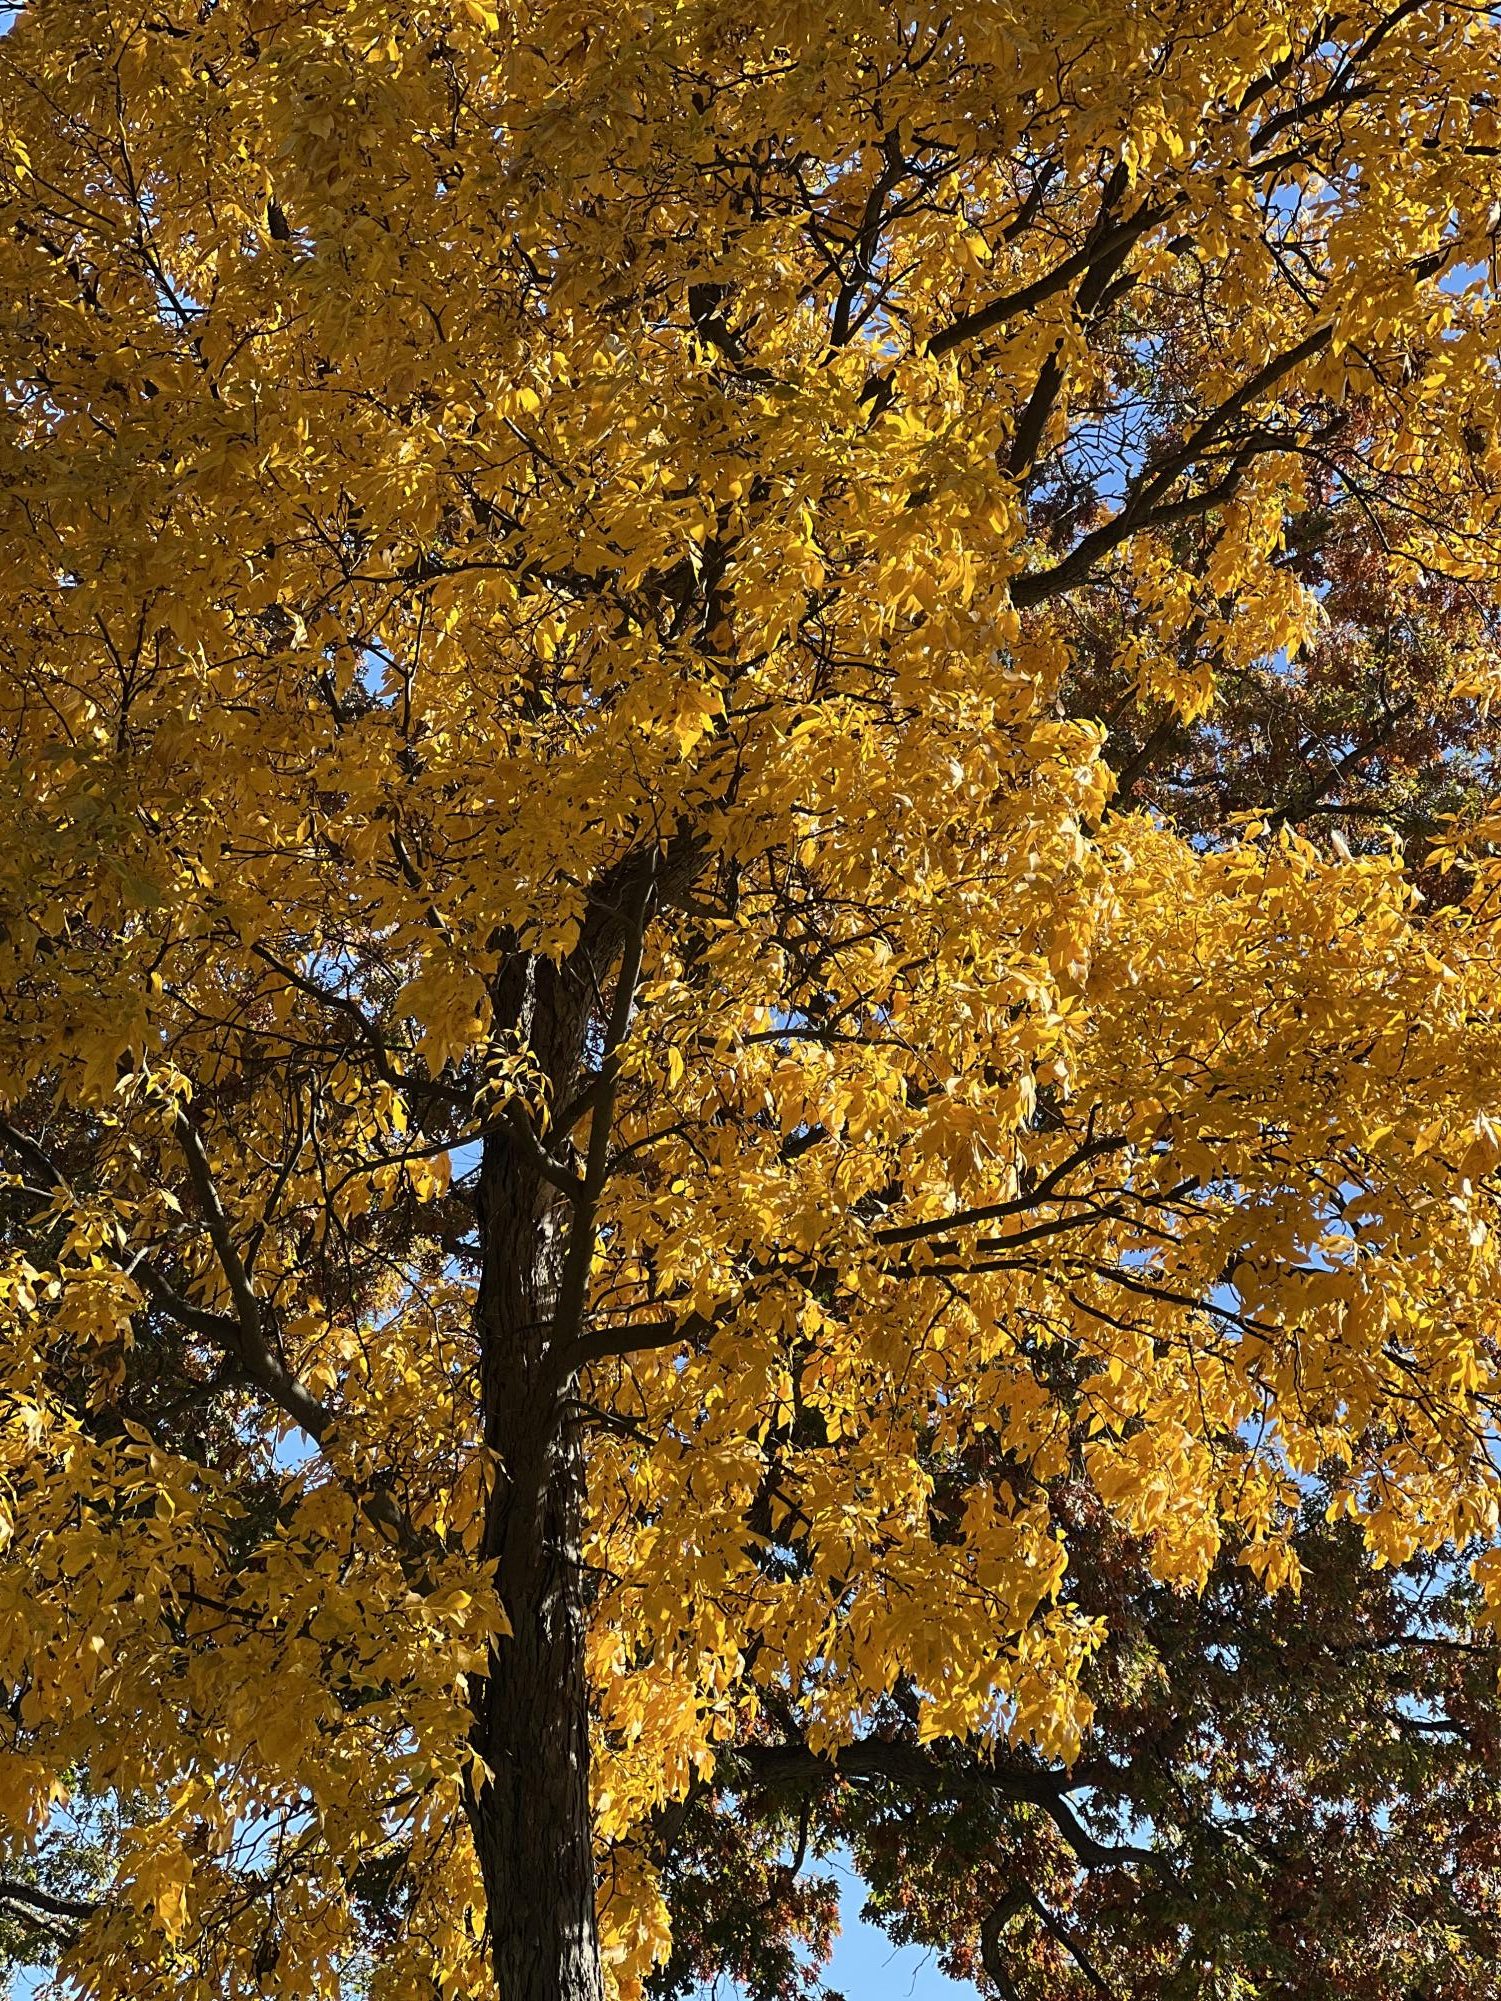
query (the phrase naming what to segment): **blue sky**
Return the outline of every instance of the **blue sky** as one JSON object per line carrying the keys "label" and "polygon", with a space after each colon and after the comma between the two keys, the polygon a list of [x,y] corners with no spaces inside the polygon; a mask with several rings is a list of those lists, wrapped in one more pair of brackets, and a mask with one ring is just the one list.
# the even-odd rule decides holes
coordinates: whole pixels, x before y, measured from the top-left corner
{"label": "blue sky", "polygon": [[842,1869],[847,1881],[841,1900],[842,1931],[827,1978],[830,1985],[845,1995],[847,2001],[974,2001],[978,1990],[971,1984],[952,1981],[941,1974],[933,1957],[914,1946],[895,1947],[883,1932],[859,1919],[864,1889],[851,1870]]}
{"label": "blue sky", "polygon": [[[863,1884],[848,1863],[836,1855],[818,1860],[819,1873],[832,1873],[841,1878],[841,1930],[831,1963],[823,1976],[829,1986],[850,2001],[976,2001],[977,1987],[949,1979],[939,1969],[934,1955],[914,1946],[897,1946],[876,1926],[863,1922],[860,1915],[865,1893]],[[697,2001],[744,2001],[743,1992],[733,1983],[726,1981],[702,1992]]]}

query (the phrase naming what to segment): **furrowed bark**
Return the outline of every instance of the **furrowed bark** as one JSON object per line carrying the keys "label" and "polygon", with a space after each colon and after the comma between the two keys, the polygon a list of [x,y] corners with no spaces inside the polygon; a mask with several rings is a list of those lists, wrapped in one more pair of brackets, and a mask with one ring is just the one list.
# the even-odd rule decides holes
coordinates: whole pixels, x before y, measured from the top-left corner
{"label": "furrowed bark", "polygon": [[577,948],[561,966],[518,951],[507,960],[493,994],[496,1032],[517,1032],[548,1079],[555,1107],[572,1103],[588,1054],[598,1062],[589,1091],[590,1130],[581,1177],[551,1170],[540,1146],[502,1128],[485,1140],[476,1211],[482,1263],[477,1303],[486,1440],[499,1466],[485,1536],[512,1631],[495,1644],[483,1686],[473,1691],[473,1744],[489,1776],[473,1786],[467,1806],[485,1889],[493,1963],[503,2001],[602,2001],[589,1789],[589,1708],[584,1649],[588,1605],[581,1553],[585,1476],[581,1434],[564,1420],[587,1348],[588,1285],[623,1043],[629,1031],[649,919],[656,895],[690,879],[700,860],[700,845],[685,834],[658,851],[638,851],[595,888]]}
{"label": "furrowed bark", "polygon": [[[574,1206],[543,1174],[532,1151],[503,1131],[484,1142],[476,1213],[482,1258],[477,1308],[487,1442],[499,1465],[487,1523],[486,1550],[494,1559],[511,1632],[495,1644],[484,1685],[474,1691],[473,1744],[490,1776],[472,1789],[467,1808],[485,1890],[493,1967],[503,2001],[601,2001],[603,1987],[597,1930],[589,1787],[589,1720],[584,1658],[586,1607],[580,1547],[584,1474],[580,1437],[559,1418],[573,1379],[559,1383],[554,1359],[556,1314]],[[588,987],[545,962],[527,959],[508,967],[497,995],[497,1022],[520,1029],[561,1095],[578,1071],[589,1019]]]}

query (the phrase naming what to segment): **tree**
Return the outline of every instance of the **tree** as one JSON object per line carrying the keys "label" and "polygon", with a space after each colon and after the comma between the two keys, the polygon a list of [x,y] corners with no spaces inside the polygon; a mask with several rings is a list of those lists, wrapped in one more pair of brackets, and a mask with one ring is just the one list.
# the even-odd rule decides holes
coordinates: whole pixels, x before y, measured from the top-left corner
{"label": "tree", "polygon": [[[1325,1523],[1326,1489],[1309,1496],[1294,1540],[1305,1582],[1297,1619],[1231,1560],[1218,1563],[1201,1595],[1156,1585],[1140,1548],[1099,1522],[1071,1521],[1078,1601],[1108,1620],[1109,1635],[1088,1676],[1096,1707],[1086,1754],[1067,1772],[917,1741],[911,1689],[893,1690],[869,1733],[835,1766],[790,1741],[744,1745],[714,1786],[702,1783],[661,1828],[665,1888],[673,1916],[673,1952],[653,1991],[681,1997],[730,1972],[756,2001],[820,1994],[838,1879],[790,1863],[846,1847],[869,1888],[867,1912],[896,1939],[936,1950],[946,1970],[1008,1997],[1218,1993],[1456,1997],[1496,1991],[1497,1799],[1492,1777],[1497,1720],[1495,1659],[1462,1567],[1428,1558],[1375,1574],[1351,1523]],[[1095,1497],[1076,1488],[1071,1499],[1097,1516]]]}
{"label": "tree", "polygon": [[[1010,1774],[1039,1873],[986,1908],[985,1960],[1000,1985],[1018,1925],[1078,1971],[1054,1835],[1087,1863],[1091,1814],[1156,1812],[1190,1745],[1152,1742],[1140,1780],[1110,1795],[1112,1749],[1149,1725],[1100,1676],[1148,1619],[1190,1725],[1226,1731],[1230,1769],[1260,1755],[1197,1649],[1220,1606],[1250,1647],[1326,1560],[1385,1606],[1376,1566],[1435,1565],[1467,1647],[1496,1587],[1497,824],[1486,813],[1500,471],[1492,273],[1501,176],[1492,20],[1456,6],[788,9],[163,2],[140,11],[39,0],[0,43],[4,573],[0,929],[7,1510],[0,1813],[19,1858],[5,1908],[66,1936],[65,1971],[97,1996],[246,1992],[631,1997],[668,1953],[663,1828],[713,1772],[739,1773],[741,1842],[760,1840],[747,1776],[870,1770],[887,1719],[918,1763]],[[68,1793],[114,1826],[102,1893],[51,1909],[26,1848]],[[1129,1547],[1131,1598],[1085,1590],[1106,1553]],[[1168,1992],[1172,1900],[1141,1975]],[[1485,1875],[1434,1889],[1468,1925]],[[1080,1918],[1107,1940],[1119,1914],[1080,1890]],[[880,1813],[855,1829],[879,1877]],[[1308,1493],[1339,1530],[1309,1542]],[[1272,1950],[1248,1918],[1241,1970]]]}

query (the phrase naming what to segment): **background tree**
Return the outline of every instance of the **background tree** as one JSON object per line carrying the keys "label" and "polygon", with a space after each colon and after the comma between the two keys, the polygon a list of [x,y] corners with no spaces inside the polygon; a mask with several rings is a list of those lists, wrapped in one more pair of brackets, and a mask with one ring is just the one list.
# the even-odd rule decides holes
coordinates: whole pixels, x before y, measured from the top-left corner
{"label": "background tree", "polygon": [[[1142,1555],[1102,1523],[1075,1523],[1073,1589],[1111,1628],[1088,1679],[1097,1703],[1089,1749],[1066,1773],[1022,1757],[978,1758],[958,1744],[917,1742],[914,1691],[900,1685],[837,1769],[786,1738],[748,1744],[662,1822],[662,1848],[675,1945],[653,1991],[683,1996],[728,1973],[754,1998],[821,1993],[838,1880],[817,1858],[846,1850],[867,1885],[867,1913],[895,1939],[935,1950],[945,1971],[1006,1996],[1196,1994],[1447,1996],[1496,1990],[1496,1663],[1459,1565],[1427,1559],[1374,1574],[1350,1524],[1327,1525],[1323,1490],[1310,1496],[1295,1541],[1305,1580],[1297,1619],[1233,1562],[1220,1564],[1199,1596],[1156,1585]],[[1077,1492],[1058,1503],[1098,1508]]]}
{"label": "background tree", "polygon": [[[1487,726],[1497,550],[1495,26],[1465,7],[798,9],[230,4],[128,9],[44,0],[0,44],[0,487],[8,549],[0,639],[0,1094],[6,1155],[1,1819],[74,1981],[95,1995],[370,1992],[588,2001],[668,1967],[673,1837],[774,1869],[754,1786],[801,1785],[813,1838],[843,1826],[915,1933],[980,1934],[993,1981],[1085,1980],[1108,1948],[1148,1993],[1281,1979],[1315,1836],[1293,1775],[1361,1821],[1346,1887],[1433,1828],[1405,1947],[1396,1904],[1365,1962],[1385,1981],[1480,1965],[1489,1858],[1461,1821],[1487,1727],[1480,1694],[1437,1681],[1426,1627],[1384,1714],[1336,1755],[1299,1734],[1368,1683],[1327,1684],[1315,1621],[1288,1701],[1217,1680],[1220,1608],[1253,1656],[1325,1573],[1348,1580],[1354,1646],[1401,1615],[1375,1567],[1431,1569],[1437,1632],[1471,1648],[1493,1563],[1498,1026]],[[118,1818],[101,1893],[49,1912],[27,1847],[69,1791]],[[825,1792],[829,1763],[916,1791],[898,1819]],[[1245,1908],[1207,1958],[1194,1937],[1210,1857]],[[946,1899],[927,1884],[945,1842],[995,1854]],[[1384,1744],[1436,1738],[1434,1800]],[[1242,1797],[1276,1822],[1265,1857],[1235,1846]],[[739,1818],[707,1820],[692,1784],[728,1772]],[[775,1936],[821,1914],[783,1884]]]}

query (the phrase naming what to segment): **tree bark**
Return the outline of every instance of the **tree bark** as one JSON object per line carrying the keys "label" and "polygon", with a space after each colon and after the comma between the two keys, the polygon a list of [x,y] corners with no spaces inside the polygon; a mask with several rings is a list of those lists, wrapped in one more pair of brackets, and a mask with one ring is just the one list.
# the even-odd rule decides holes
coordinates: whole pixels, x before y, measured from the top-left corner
{"label": "tree bark", "polygon": [[[473,1744],[491,1774],[466,1803],[486,1897],[492,1959],[501,2001],[602,2001],[589,1790],[589,1713],[584,1648],[587,1608],[581,1549],[584,1468],[578,1431],[563,1420],[573,1384],[556,1376],[554,1315],[569,1210],[516,1143],[497,1135],[484,1144],[477,1208],[482,1263],[477,1305],[486,1435],[499,1467],[487,1521],[486,1550],[498,1563],[497,1579],[512,1631],[495,1645],[484,1684],[473,1692]],[[497,1024],[518,1026],[561,1094],[577,1072],[590,1010],[579,985],[544,961],[526,960],[508,969],[497,997]]]}
{"label": "tree bark", "polygon": [[[584,1623],[578,1550],[580,1457],[577,1445],[565,1442],[552,1454],[538,1515],[534,1562],[523,1584],[517,1578],[518,1561],[501,1568],[512,1635],[496,1644],[476,1730],[477,1746],[493,1776],[470,1803],[470,1817],[486,1898],[493,1964],[502,2001],[601,2001],[603,1987],[595,1911],[595,1885],[589,1793],[589,1717],[583,1659]],[[508,1538],[513,1558],[522,1537]]]}

